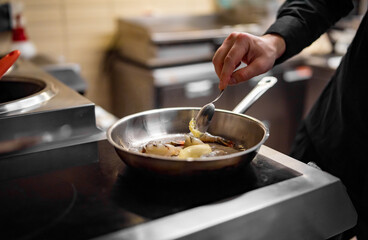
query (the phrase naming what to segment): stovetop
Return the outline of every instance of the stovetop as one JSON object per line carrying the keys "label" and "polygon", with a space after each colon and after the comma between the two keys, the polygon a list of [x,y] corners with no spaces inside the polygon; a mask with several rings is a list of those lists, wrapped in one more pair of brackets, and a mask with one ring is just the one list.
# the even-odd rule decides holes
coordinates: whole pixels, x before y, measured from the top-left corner
{"label": "stovetop", "polygon": [[1,182],[0,187],[1,219],[2,235],[14,239],[65,239],[71,237],[75,239],[87,239],[127,228],[200,206],[226,200],[259,188],[284,181],[301,175],[302,174],[261,155],[257,156],[252,163],[237,175],[226,179],[216,179],[179,182],[174,179],[172,181],[143,176],[126,167],[107,140],[98,142],[99,154],[99,161],[74,167],[43,173],[38,175],[18,178]]}

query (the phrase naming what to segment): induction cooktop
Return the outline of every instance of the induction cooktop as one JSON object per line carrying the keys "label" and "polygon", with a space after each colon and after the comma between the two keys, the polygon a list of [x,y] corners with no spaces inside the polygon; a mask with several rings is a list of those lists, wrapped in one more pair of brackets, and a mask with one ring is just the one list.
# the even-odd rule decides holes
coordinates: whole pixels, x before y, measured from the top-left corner
{"label": "induction cooktop", "polygon": [[[351,227],[357,218],[340,182],[335,178],[285,156],[273,150],[263,146],[253,162],[235,175],[227,178],[197,179],[190,181],[178,181],[174,179],[160,179],[142,175],[125,166],[106,139],[98,142],[99,161],[81,165],[20,178],[0,182],[1,223],[3,235],[13,239],[88,239],[92,238],[111,239],[211,239],[212,233],[224,240],[224,234],[248,234],[256,236],[252,239],[269,239],[270,234],[277,236],[301,234],[318,234],[327,236]],[[253,234],[265,228],[269,229],[264,236],[257,236]],[[285,224],[291,227],[285,230]],[[326,204],[330,207],[325,209]]]}

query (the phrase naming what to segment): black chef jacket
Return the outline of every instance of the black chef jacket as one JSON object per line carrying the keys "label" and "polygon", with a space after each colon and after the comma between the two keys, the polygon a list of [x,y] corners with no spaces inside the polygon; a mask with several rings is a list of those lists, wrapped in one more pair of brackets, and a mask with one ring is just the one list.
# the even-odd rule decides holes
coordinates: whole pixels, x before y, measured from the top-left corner
{"label": "black chef jacket", "polygon": [[[324,170],[340,178],[347,189],[349,195],[358,213],[358,225],[353,229],[344,235],[356,234],[359,239],[368,239],[368,127],[368,17],[366,13],[353,40],[334,75],[327,86],[302,124],[296,138],[291,155],[295,158],[305,162],[313,161]],[[265,32],[280,34],[286,42],[286,52],[276,61],[276,65],[296,54],[311,43],[342,17],[348,14],[353,8],[352,2],[348,0],[296,0],[285,2],[279,10],[276,22]]]}

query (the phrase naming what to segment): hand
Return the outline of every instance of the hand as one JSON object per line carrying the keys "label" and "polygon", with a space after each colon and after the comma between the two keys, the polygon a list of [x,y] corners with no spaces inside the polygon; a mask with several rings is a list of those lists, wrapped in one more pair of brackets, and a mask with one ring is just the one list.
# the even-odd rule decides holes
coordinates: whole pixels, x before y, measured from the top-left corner
{"label": "hand", "polygon": [[[281,36],[273,34],[267,34],[260,37],[245,33],[234,32],[230,34],[216,52],[212,60],[215,68],[216,73],[220,79],[219,87],[221,91],[229,85],[233,85],[251,79],[251,78],[266,72],[272,68],[276,59],[284,53],[286,47],[285,42]],[[235,69],[239,66],[241,62],[243,62],[248,65],[234,72]]]}

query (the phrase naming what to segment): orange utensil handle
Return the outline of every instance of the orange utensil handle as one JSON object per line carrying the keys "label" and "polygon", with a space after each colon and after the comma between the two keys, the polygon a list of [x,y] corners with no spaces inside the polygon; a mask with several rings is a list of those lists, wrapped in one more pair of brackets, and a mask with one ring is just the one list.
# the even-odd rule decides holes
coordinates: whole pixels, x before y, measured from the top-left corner
{"label": "orange utensil handle", "polygon": [[14,63],[20,55],[20,51],[18,50],[14,50],[2,58],[0,60],[0,79]]}

